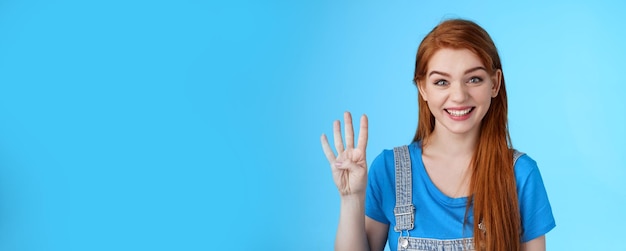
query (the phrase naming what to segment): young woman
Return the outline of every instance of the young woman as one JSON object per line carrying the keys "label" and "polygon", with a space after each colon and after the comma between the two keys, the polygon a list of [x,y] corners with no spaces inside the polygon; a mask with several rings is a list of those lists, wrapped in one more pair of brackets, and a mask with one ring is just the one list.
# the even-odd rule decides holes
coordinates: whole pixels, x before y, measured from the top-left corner
{"label": "young woman", "polygon": [[339,121],[334,122],[334,143],[337,155],[332,150],[325,135],[321,137],[323,150],[331,166],[333,177],[341,196],[340,218],[335,244],[335,250],[383,250],[387,240],[391,250],[545,250],[545,234],[556,226],[540,173],[534,160],[512,149],[507,124],[507,99],[503,72],[497,49],[486,31],[471,21],[455,19],[442,22],[425,37],[418,48],[414,80],[418,90],[419,122],[413,142],[408,146],[383,151],[372,163],[368,175],[366,157],[368,122],[365,114],[361,118],[358,139],[355,147],[351,114],[345,112],[345,147],[342,138]]}

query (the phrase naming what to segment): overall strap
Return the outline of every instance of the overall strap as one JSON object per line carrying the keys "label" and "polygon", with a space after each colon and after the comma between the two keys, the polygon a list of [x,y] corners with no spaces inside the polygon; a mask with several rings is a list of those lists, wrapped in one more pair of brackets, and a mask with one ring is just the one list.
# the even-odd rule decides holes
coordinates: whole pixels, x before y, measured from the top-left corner
{"label": "overall strap", "polygon": [[513,166],[515,166],[515,164],[519,157],[520,157],[525,154],[525,153],[517,151],[518,150],[512,149],[514,150],[513,157]]}
{"label": "overall strap", "polygon": [[396,147],[394,149],[395,175],[396,193],[396,204],[394,210],[394,212],[396,223],[394,230],[398,232],[407,231],[414,228],[415,207],[412,203],[412,185],[411,162],[409,151],[407,146],[405,144],[404,146]]}

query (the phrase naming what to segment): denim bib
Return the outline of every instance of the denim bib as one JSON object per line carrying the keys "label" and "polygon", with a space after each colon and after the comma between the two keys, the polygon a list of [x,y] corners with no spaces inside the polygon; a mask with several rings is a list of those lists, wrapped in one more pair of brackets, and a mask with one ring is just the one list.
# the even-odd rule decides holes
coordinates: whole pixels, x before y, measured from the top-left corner
{"label": "denim bib", "polygon": [[[411,161],[408,146],[404,145],[393,149],[394,154],[395,176],[395,188],[396,204],[394,208],[395,222],[394,231],[401,233],[397,241],[398,251],[456,251],[475,250],[473,238],[466,238],[447,240],[411,237],[409,231],[413,229],[416,215],[412,199],[412,178]],[[525,154],[514,149],[513,160],[513,167],[519,157]],[[478,228],[485,229],[481,221]]]}

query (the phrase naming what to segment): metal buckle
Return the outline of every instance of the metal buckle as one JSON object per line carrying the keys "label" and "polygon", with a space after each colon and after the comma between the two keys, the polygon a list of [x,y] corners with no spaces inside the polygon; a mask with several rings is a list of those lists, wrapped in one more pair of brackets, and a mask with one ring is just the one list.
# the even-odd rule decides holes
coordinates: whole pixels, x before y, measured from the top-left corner
{"label": "metal buckle", "polygon": [[408,230],[406,230],[406,236],[403,236],[404,232],[405,231],[401,231],[400,233],[400,236],[398,242],[399,246],[404,250],[406,250],[409,246],[409,239],[410,235]]}

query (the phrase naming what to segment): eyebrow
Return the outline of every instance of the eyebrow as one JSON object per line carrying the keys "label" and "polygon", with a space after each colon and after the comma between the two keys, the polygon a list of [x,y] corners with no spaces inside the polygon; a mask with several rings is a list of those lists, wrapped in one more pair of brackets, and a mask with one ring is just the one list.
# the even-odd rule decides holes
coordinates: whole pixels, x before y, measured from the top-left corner
{"label": "eyebrow", "polygon": [[[468,69],[464,73],[464,75],[478,70],[482,70],[487,71],[484,67],[480,66],[479,66]],[[443,72],[435,71],[431,71],[428,75],[429,77],[434,74],[438,74],[443,76],[450,77],[450,74]]]}

